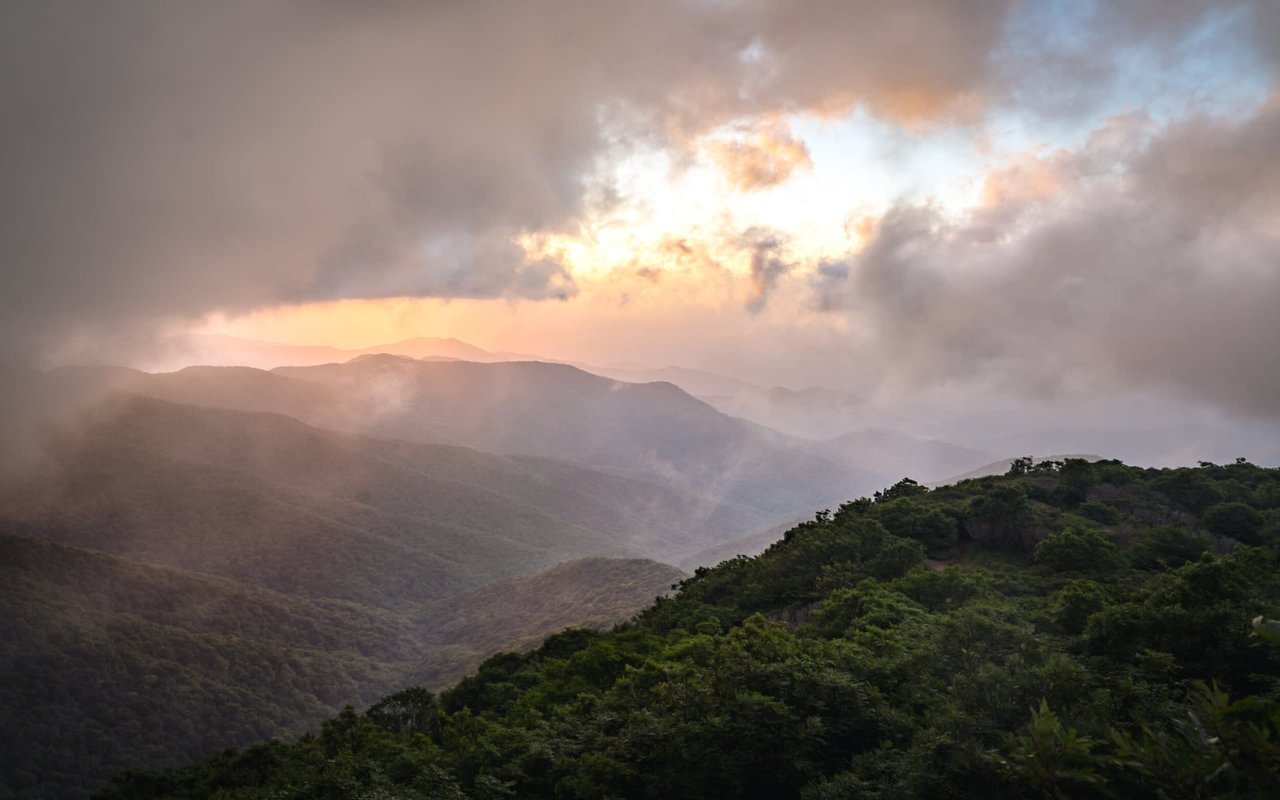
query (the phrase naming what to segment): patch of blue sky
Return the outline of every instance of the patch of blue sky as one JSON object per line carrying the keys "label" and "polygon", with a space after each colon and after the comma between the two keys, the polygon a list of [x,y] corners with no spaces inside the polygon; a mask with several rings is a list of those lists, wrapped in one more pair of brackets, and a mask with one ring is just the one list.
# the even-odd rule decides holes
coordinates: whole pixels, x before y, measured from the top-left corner
{"label": "patch of blue sky", "polygon": [[994,58],[1005,88],[987,119],[992,143],[999,150],[1027,150],[1039,147],[1078,148],[1107,118],[1139,112],[1164,125],[1199,113],[1233,118],[1247,115],[1266,99],[1271,89],[1271,72],[1248,30],[1253,18],[1245,6],[1215,6],[1185,26],[1144,33],[1114,29],[1119,23],[1092,0],[1044,0],[1024,4],[1011,20]]}
{"label": "patch of blue sky", "polygon": [[1253,112],[1268,96],[1272,88],[1272,73],[1257,47],[1250,45],[1246,30],[1253,22],[1246,8],[1238,8],[1209,14],[1178,46],[1175,56],[1166,63],[1153,59],[1149,53],[1139,57],[1126,77],[1141,89],[1143,80],[1147,82],[1145,92],[1152,100],[1149,110],[1157,120],[1171,120],[1197,112],[1221,116],[1242,116]]}

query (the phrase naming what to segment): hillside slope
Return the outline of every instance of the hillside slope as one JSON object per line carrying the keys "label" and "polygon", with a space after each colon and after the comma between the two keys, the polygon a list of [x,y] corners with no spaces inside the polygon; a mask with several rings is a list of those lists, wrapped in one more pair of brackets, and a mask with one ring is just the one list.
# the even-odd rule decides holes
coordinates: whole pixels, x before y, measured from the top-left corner
{"label": "hillside slope", "polygon": [[391,356],[366,356],[343,364],[277,369],[274,374],[317,383],[339,392],[359,413],[346,409],[316,423],[345,430],[356,424],[360,430],[381,436],[458,444],[492,452],[538,455],[668,481],[756,513],[755,527],[776,523],[815,505],[833,503],[880,483],[879,475],[815,456],[799,441],[721,413],[669,383],[628,384],[597,376],[567,365],[536,362],[475,363],[465,362],[425,362]]}
{"label": "hillside slope", "polygon": [[[103,553],[0,533],[0,705],[6,712],[0,731],[0,797],[81,797],[118,769],[178,764],[263,738],[297,735],[348,703],[365,704],[411,681],[435,688],[456,681],[496,649],[519,647],[567,625],[608,625],[644,606],[682,574],[656,562],[597,559],[569,563],[521,580],[548,599],[534,605],[505,582],[467,592],[453,619],[426,612],[414,618],[348,602],[302,598],[249,587],[199,573],[154,566]],[[460,621],[501,618],[501,627],[468,626]]]}
{"label": "hillside slope", "polygon": [[403,617],[354,604],[312,600],[246,588],[222,579],[148,565],[102,553],[10,536],[0,536],[0,647],[0,701],[7,717],[0,729],[0,783],[15,797],[77,797],[102,780],[108,772],[128,766],[158,766],[179,763],[261,738],[300,733],[344,703],[369,702],[397,685],[422,647]]}
{"label": "hillside slope", "polygon": [[608,625],[618,620],[617,608],[642,608],[672,587],[659,585],[664,575],[671,585],[687,576],[675,567],[647,560],[587,558],[562,564],[537,574],[511,577],[430,605],[414,617],[430,644],[463,644],[491,652],[514,642],[538,643],[547,635],[573,625],[586,626]]}
{"label": "hillside slope", "polygon": [[1275,797],[1280,790],[1280,474],[1245,463],[1178,470],[1143,470],[1112,462],[1070,461],[1021,475],[984,478],[931,492],[909,481],[801,524],[761,555],[702,570],[631,623],[607,633],[565,632],[529,654],[501,654],[439,697],[416,690],[392,695],[361,714],[346,709],[313,738],[258,746],[178,771],[120,777],[100,798],[375,796],[403,798],[788,798]]}
{"label": "hillside slope", "polygon": [[[856,455],[845,452],[838,461],[817,455],[810,444],[725,415],[669,384],[624,384],[563,365],[529,362],[482,364],[463,362],[425,362],[397,356],[371,355],[342,364],[265,371],[239,367],[192,367],[172,373],[150,374],[130,370],[60,369],[26,379],[24,389],[34,408],[65,408],[63,418],[111,392],[127,392],[183,404],[286,415],[320,428],[420,443],[452,444],[504,455],[548,458],[592,471],[613,476],[666,487],[670,501],[627,506],[660,529],[675,529],[690,540],[680,553],[643,552],[665,561],[795,518],[816,506],[829,505],[882,484],[884,479],[856,466]],[[564,474],[566,467],[543,464]]]}
{"label": "hillside slope", "polygon": [[528,458],[505,458],[462,448],[385,441],[319,430],[287,417],[184,406],[141,397],[122,397],[98,409],[86,425],[53,446],[53,464],[0,492],[0,518],[27,534],[128,556],[142,561],[206,572],[252,585],[305,596],[341,598],[390,609],[405,609],[514,574],[526,573],[584,555],[675,557],[706,538],[704,530],[675,528],[677,522],[701,509],[704,500],[661,485]]}

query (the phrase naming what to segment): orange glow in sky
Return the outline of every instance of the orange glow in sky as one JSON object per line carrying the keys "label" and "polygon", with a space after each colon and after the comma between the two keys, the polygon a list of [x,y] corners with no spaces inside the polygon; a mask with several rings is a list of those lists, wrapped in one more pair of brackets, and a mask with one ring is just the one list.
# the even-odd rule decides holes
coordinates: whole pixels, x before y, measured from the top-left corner
{"label": "orange glow in sky", "polygon": [[[847,321],[816,319],[803,296],[803,277],[818,261],[846,259],[865,244],[879,216],[903,199],[922,199],[910,186],[928,186],[927,200],[958,211],[977,202],[987,164],[978,157],[978,137],[923,137],[913,141],[915,149],[886,160],[879,155],[903,134],[855,113],[842,119],[813,114],[720,128],[695,143],[690,162],[677,163],[664,151],[641,152],[609,167],[619,201],[585,217],[577,230],[531,232],[515,239],[530,259],[554,259],[571,273],[578,293],[564,301],[543,300],[407,298],[353,299],[260,309],[234,318],[216,314],[205,319],[197,331],[294,344],[325,344],[347,348],[361,348],[418,336],[455,337],[487,349],[537,353],[561,357],[603,357],[607,348],[624,360],[667,338],[662,326],[677,326],[690,339],[708,318],[721,327],[704,331],[708,336],[730,338],[774,324],[848,325]],[[775,298],[762,314],[743,311],[752,294],[751,251],[743,232],[777,238],[780,256],[796,266],[778,281]]]}

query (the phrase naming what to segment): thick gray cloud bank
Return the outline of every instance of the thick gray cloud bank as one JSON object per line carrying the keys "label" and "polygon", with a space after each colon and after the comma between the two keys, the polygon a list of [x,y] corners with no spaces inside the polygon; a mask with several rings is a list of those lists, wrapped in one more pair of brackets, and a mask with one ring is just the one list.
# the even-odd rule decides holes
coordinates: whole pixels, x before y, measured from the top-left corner
{"label": "thick gray cloud bank", "polygon": [[1148,387],[1245,414],[1280,417],[1280,105],[1274,102],[1241,122],[1197,117],[1157,131],[1141,117],[1114,120],[1081,150],[1017,164],[989,179],[986,205],[962,219],[947,219],[931,206],[902,206],[883,218],[867,246],[844,265],[830,265],[810,278],[820,308],[855,315],[869,324],[873,348],[886,373],[910,385],[969,380],[1053,395],[1065,389]]}
{"label": "thick gray cloud bank", "polygon": [[0,297],[4,342],[11,349],[46,347],[62,335],[112,333],[152,320],[293,301],[395,295],[563,298],[575,293],[574,278],[555,262],[527,263],[510,238],[525,231],[561,229],[612,195],[600,168],[635,142],[680,148],[713,126],[745,116],[860,103],[884,115],[915,120],[951,116],[991,81],[989,55],[1009,14],[1010,0],[967,3],[713,2],[709,0],[377,3],[217,1],[7,2],[0,14],[0,87],[6,110],[0,137]]}

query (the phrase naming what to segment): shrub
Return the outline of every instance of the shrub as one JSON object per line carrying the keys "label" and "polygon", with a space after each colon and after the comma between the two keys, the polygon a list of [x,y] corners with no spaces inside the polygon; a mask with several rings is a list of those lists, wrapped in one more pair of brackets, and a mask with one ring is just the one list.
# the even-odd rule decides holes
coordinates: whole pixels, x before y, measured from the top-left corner
{"label": "shrub", "polygon": [[1102,533],[1092,529],[1072,526],[1053,534],[1038,545],[1034,553],[1035,563],[1057,571],[1089,571],[1109,567],[1114,546]]}
{"label": "shrub", "polygon": [[1201,518],[1204,525],[1210,532],[1216,535],[1233,538],[1245,544],[1254,545],[1261,544],[1260,532],[1265,521],[1261,512],[1242,502],[1227,502],[1214,505],[1205,510]]}

